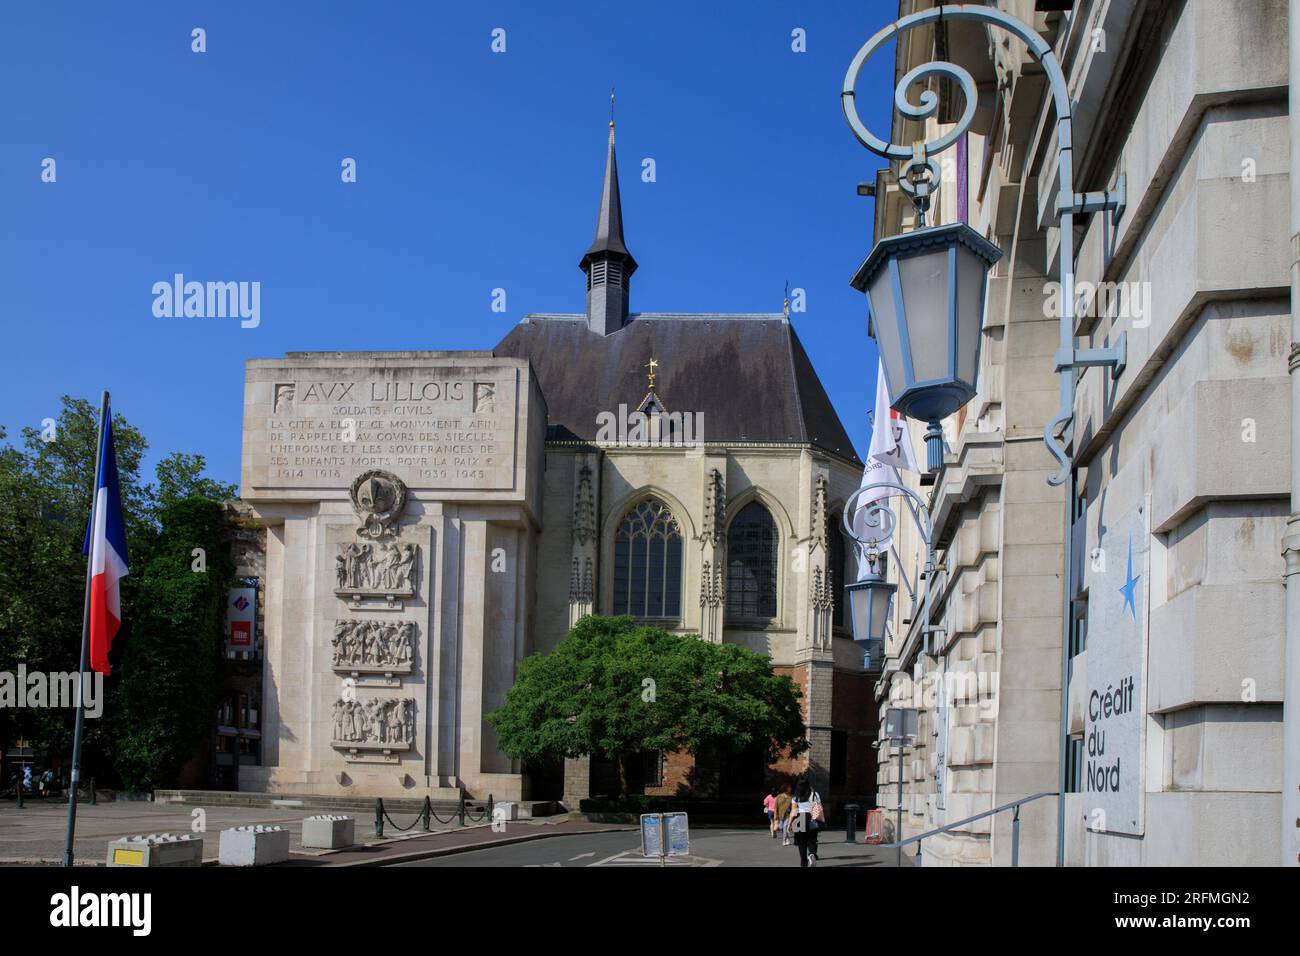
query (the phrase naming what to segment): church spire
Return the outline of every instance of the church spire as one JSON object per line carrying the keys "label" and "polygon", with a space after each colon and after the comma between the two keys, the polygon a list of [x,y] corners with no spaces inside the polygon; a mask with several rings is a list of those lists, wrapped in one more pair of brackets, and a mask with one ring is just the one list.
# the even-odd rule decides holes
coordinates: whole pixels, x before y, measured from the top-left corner
{"label": "church spire", "polygon": [[606,335],[622,328],[627,322],[629,299],[629,278],[638,266],[624,243],[620,195],[615,150],[615,126],[613,118],[613,95],[611,91],[611,115],[606,166],[594,241],[581,260],[580,267],[587,275],[587,319],[590,330]]}

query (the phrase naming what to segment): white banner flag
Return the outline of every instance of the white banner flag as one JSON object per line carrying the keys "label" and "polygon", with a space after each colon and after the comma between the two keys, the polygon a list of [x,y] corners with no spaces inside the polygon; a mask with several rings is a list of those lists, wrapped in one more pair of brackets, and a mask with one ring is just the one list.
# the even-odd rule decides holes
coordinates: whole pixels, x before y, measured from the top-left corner
{"label": "white banner flag", "polygon": [[[861,487],[881,482],[900,483],[898,468],[919,472],[906,420],[892,411],[882,362],[878,367],[875,407],[872,422],[872,435]],[[863,538],[884,537],[891,529],[881,527],[882,516],[878,515],[872,521],[867,518],[866,511],[873,502],[889,498],[896,493],[887,488],[878,488],[862,495],[856,500],[853,521],[854,533]],[[868,571],[868,566],[859,553],[857,578],[862,581]]]}

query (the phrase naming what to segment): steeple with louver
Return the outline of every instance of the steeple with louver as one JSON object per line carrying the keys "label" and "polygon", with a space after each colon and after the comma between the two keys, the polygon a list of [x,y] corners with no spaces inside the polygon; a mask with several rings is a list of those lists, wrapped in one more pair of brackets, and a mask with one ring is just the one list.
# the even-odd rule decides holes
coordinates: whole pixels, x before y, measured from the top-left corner
{"label": "steeple with louver", "polygon": [[611,118],[606,168],[594,241],[581,260],[580,267],[587,275],[587,322],[590,330],[602,335],[608,335],[626,326],[629,312],[630,278],[638,265],[624,243],[620,193],[615,152],[614,122]]}

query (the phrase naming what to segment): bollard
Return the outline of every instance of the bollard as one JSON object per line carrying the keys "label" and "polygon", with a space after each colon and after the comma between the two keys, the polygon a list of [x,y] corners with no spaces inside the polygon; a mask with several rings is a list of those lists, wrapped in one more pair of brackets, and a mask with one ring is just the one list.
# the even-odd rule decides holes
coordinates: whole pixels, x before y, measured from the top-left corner
{"label": "bollard", "polygon": [[431,803],[430,799],[426,794],[422,810],[422,828],[427,833],[430,829]]}
{"label": "bollard", "polygon": [[493,795],[490,793],[488,798],[486,820],[491,823],[494,819],[494,802]]}
{"label": "bollard", "polygon": [[91,805],[97,805],[96,779],[92,776],[90,779],[90,787]]}
{"label": "bollard", "polygon": [[17,789],[17,808],[24,808],[23,779],[21,771],[18,776],[16,785]]}
{"label": "bollard", "polygon": [[460,791],[458,808],[459,824],[462,828],[465,826],[466,805],[464,788],[462,784]]}
{"label": "bollard", "polygon": [[383,822],[384,811],[382,798],[376,798],[375,822],[374,827],[374,835],[377,837],[383,837],[384,833]]}
{"label": "bollard", "polygon": [[846,817],[845,834],[845,843],[852,844],[856,844],[856,815],[859,809],[859,805],[855,804],[846,804],[844,807]]}

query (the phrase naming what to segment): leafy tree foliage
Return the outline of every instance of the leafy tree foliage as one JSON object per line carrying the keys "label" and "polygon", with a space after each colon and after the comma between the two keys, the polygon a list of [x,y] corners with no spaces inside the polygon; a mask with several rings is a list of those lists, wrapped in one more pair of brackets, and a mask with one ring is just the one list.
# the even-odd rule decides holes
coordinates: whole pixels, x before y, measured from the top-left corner
{"label": "leafy tree foliage", "polygon": [[[113,674],[118,675],[116,692],[110,699],[108,721],[111,731],[115,766],[127,790],[143,791],[170,785],[211,724],[217,701],[217,690],[224,636],[224,601],[234,568],[221,539],[224,521],[222,504],[214,500],[187,496],[161,511],[161,532],[148,564],[144,567],[136,597],[131,637]],[[207,554],[205,573],[192,570],[192,549],[201,547]]]}
{"label": "leafy tree foliage", "polygon": [[[7,442],[0,428],[0,670],[16,672],[21,663],[30,671],[74,672],[79,668],[86,561],[82,550],[93,490],[99,407],[85,400],[64,396],[53,429],[24,428],[19,446]],[[167,508],[195,496],[215,501],[233,496],[235,488],[203,476],[202,456],[173,454],[157,464],[156,485],[141,480],[141,463],[149,443],[119,412],[113,423],[131,573],[121,584],[125,624],[115,640],[111,657],[115,673],[105,680],[106,719],[86,721],[83,760],[85,774],[111,778],[114,734],[126,731],[125,725],[112,719],[118,704],[120,669],[145,600],[140,594],[166,531]],[[71,754],[73,714],[67,709],[0,709],[0,741],[26,737],[53,754]],[[189,681],[173,689],[176,694],[193,696]],[[190,572],[189,550],[203,545],[197,542],[185,551],[184,570]],[[187,597],[177,590],[163,595],[178,600]],[[210,559],[223,548],[209,549]]]}
{"label": "leafy tree foliage", "polygon": [[605,618],[591,616],[581,619],[552,653],[525,658],[503,705],[487,716],[496,729],[500,748],[511,757],[530,762],[597,754],[618,764],[621,792],[626,792],[629,758],[645,750],[740,753],[754,746],[765,747],[770,760],[786,749],[798,754],[807,747],[800,707],[800,689],[789,677],[772,673],[770,658],[737,645],[708,643],[693,635],[677,636],[627,617]]}

